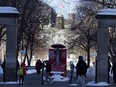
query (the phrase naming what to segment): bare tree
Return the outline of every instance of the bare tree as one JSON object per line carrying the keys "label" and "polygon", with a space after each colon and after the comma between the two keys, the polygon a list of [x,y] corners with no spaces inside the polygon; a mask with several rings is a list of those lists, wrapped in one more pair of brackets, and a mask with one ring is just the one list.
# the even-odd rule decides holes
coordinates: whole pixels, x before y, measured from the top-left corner
{"label": "bare tree", "polygon": [[89,1],[87,2],[82,2],[79,7],[78,5],[76,8],[75,16],[76,15],[75,25],[73,26],[71,30],[74,32],[73,35],[74,33],[73,37],[75,38],[71,39],[71,46],[73,47],[75,46],[80,48],[86,51],[87,52],[87,56],[88,66],[90,65],[90,49],[96,45],[96,27],[97,29],[96,24],[96,20],[95,16],[97,12],[100,7],[100,6],[95,3]]}
{"label": "bare tree", "polygon": [[[43,30],[43,25],[49,23],[49,18],[51,14],[49,9],[50,9],[52,8],[48,5],[39,0],[32,0],[34,1],[30,0],[5,0],[3,3],[2,0],[0,2],[1,7],[2,6],[15,6],[18,10],[20,13],[20,17],[18,21],[18,26],[17,35],[18,33],[17,40],[18,38],[17,45],[17,58],[18,56],[18,52],[19,54],[20,50],[24,50],[26,51],[25,55],[24,60],[25,61],[27,57],[28,63],[28,65],[30,65],[34,49],[36,49],[40,47],[44,47],[46,42],[45,39],[46,41],[45,37],[37,38],[40,37]],[[3,26],[1,26],[1,37],[3,33],[3,31],[2,33]],[[53,14],[56,12],[54,11],[52,14]]]}

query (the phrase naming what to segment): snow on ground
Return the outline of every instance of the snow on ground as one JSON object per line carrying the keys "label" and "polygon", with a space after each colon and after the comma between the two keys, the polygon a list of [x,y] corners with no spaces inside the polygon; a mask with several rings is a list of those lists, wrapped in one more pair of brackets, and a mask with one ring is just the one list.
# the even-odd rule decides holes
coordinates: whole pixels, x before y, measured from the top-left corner
{"label": "snow on ground", "polygon": [[68,84],[71,86],[78,86],[78,84]]}
{"label": "snow on ground", "polygon": [[[53,78],[53,81],[67,81],[70,79],[68,77],[64,77],[58,74],[56,74],[50,77]],[[92,86],[106,86],[111,85],[105,82],[101,82],[95,83],[95,81],[92,81],[88,83],[85,85]],[[95,76],[95,68],[89,68],[87,71],[87,75],[90,76],[92,75]],[[31,74],[36,72],[36,70],[34,69],[29,69],[28,71],[27,69],[27,74]],[[18,84],[18,82],[4,82],[6,83],[0,82],[0,84]],[[0,75],[3,74],[3,71],[1,67],[0,68]],[[76,86],[79,84],[68,84],[71,85]],[[111,76],[113,75],[111,74],[110,74]],[[58,71],[57,73],[59,73]]]}
{"label": "snow on ground", "polygon": [[68,81],[70,79],[68,77],[64,77],[60,75],[54,75],[50,77],[53,78],[53,81]]}
{"label": "snow on ground", "polygon": [[29,69],[26,71],[27,73],[28,74],[36,73],[36,70],[34,69]]}
{"label": "snow on ground", "polygon": [[105,86],[112,85],[105,82],[101,82],[95,83],[95,81],[92,81],[88,83],[85,85],[92,86]]}
{"label": "snow on ground", "polygon": [[18,82],[14,82],[11,81],[7,82],[0,82],[0,84],[18,84]]}

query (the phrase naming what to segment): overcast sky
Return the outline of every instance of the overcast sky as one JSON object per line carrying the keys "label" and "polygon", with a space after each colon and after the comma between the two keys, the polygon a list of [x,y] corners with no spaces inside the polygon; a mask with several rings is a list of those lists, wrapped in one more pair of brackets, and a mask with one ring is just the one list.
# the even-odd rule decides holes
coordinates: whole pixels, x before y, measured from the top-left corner
{"label": "overcast sky", "polygon": [[55,8],[53,9],[55,9],[57,13],[62,14],[66,19],[68,14],[68,13],[72,13],[74,8],[75,2],[75,1],[79,1],[77,0],[43,0],[51,6]]}

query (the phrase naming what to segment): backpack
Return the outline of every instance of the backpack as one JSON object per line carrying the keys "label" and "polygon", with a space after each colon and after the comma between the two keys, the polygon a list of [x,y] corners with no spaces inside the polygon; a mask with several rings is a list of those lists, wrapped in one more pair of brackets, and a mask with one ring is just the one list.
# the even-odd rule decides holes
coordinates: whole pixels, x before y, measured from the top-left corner
{"label": "backpack", "polygon": [[19,75],[24,75],[22,66],[20,69],[19,67],[18,74]]}

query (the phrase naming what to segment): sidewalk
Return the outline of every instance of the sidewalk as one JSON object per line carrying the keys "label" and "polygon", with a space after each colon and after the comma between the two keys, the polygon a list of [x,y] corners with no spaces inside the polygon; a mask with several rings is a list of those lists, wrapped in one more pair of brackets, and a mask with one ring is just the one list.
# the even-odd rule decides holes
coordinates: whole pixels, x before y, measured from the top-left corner
{"label": "sidewalk", "polygon": [[[43,76],[39,75],[38,75],[34,73],[35,74],[30,74],[25,77],[25,84],[24,85],[14,84],[0,84],[0,87],[79,87],[76,85],[69,85],[69,81],[61,82],[55,82],[41,85],[43,84],[40,83],[42,83],[41,79],[43,79],[41,77]],[[109,86],[85,86],[88,87],[116,87],[116,85],[111,85]],[[95,79],[92,77],[87,77],[87,82],[92,81],[92,79]],[[72,84],[76,84],[76,80],[75,77],[73,77],[72,82]],[[2,77],[0,75],[0,81],[2,81]],[[67,75],[69,75],[68,73]]]}

